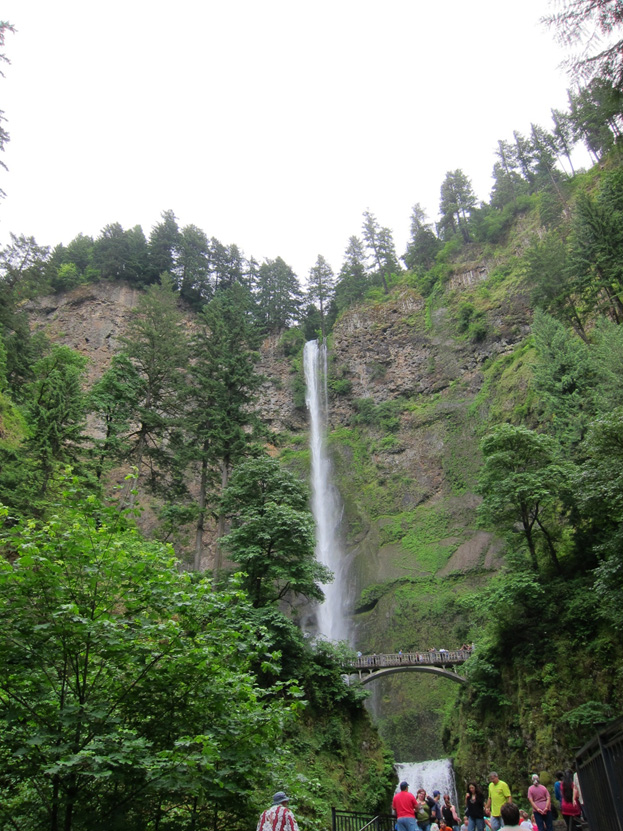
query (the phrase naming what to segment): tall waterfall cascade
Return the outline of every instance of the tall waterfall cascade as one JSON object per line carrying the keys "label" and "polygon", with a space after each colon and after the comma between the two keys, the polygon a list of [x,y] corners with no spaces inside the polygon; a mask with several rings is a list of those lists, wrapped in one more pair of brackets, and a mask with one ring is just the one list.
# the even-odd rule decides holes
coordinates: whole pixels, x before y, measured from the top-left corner
{"label": "tall waterfall cascade", "polygon": [[330,569],[334,575],[333,582],[322,586],[325,600],[317,609],[317,630],[319,635],[331,641],[348,640],[348,627],[346,614],[348,603],[346,566],[340,541],[341,503],[338,492],[333,481],[332,468],[326,445],[326,436],[328,416],[327,371],[327,348],[314,340],[306,343],[304,349],[304,367],[306,386],[306,404],[309,412],[310,430],[312,509],[316,528],[316,559]]}
{"label": "tall waterfall cascade", "polygon": [[424,788],[429,796],[435,790],[439,790],[442,795],[448,793],[457,810],[458,816],[462,819],[463,804],[464,800],[457,801],[457,793],[453,767],[450,759],[439,759],[413,763],[396,763],[395,768],[399,781],[407,781],[411,792],[415,794],[419,788]]}

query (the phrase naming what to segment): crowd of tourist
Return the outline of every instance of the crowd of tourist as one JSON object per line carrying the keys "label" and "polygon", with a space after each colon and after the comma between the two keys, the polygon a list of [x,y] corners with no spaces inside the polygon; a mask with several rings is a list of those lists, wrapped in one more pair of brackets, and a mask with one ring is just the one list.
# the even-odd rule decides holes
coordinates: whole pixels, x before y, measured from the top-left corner
{"label": "crowd of tourist", "polygon": [[477,782],[468,783],[463,805],[458,808],[452,803],[451,796],[435,790],[429,796],[424,788],[418,788],[414,795],[409,789],[409,784],[404,780],[392,801],[392,811],[396,818],[396,831],[497,831],[504,826],[509,831],[553,831],[553,823],[560,815],[565,821],[568,831],[579,831],[580,821],[583,816],[582,798],[577,777],[572,771],[557,772],[553,798],[548,789],[541,783],[538,774],[532,774],[531,784],[522,799],[529,808],[521,809],[513,801],[510,788],[495,771],[491,771],[486,793]]}

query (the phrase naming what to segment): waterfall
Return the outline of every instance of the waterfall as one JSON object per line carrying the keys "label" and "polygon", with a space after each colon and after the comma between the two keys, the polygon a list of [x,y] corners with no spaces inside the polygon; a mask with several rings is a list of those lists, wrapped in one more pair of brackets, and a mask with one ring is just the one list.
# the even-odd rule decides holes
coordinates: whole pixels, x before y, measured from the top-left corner
{"label": "waterfall", "polygon": [[450,794],[451,802],[455,805],[458,815],[462,820],[464,799],[457,804],[457,794],[453,768],[450,759],[441,759],[414,763],[396,763],[395,767],[399,781],[407,781],[411,792],[415,794],[418,788],[423,787],[430,796],[434,790],[439,790],[442,796],[446,793]]}
{"label": "waterfall", "polygon": [[316,340],[305,343],[304,351],[304,366],[306,386],[306,402],[310,418],[310,437],[312,508],[316,529],[316,559],[330,569],[334,575],[334,581],[323,586],[325,600],[317,609],[317,626],[318,634],[332,641],[348,639],[348,630],[344,609],[347,604],[345,565],[339,537],[341,514],[339,494],[333,483],[331,465],[326,448],[326,436],[328,409],[327,378],[327,355],[326,346],[320,346]]}

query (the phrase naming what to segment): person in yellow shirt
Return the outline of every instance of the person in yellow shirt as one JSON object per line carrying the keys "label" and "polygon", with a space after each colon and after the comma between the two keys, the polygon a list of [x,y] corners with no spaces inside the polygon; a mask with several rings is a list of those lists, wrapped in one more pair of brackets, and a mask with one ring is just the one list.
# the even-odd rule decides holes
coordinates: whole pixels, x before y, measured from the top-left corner
{"label": "person in yellow shirt", "polygon": [[511,802],[511,793],[507,784],[501,780],[496,772],[492,771],[489,775],[489,779],[488,798],[485,807],[485,811],[490,813],[490,823],[491,831],[498,831],[504,824],[501,815],[501,808],[503,804]]}

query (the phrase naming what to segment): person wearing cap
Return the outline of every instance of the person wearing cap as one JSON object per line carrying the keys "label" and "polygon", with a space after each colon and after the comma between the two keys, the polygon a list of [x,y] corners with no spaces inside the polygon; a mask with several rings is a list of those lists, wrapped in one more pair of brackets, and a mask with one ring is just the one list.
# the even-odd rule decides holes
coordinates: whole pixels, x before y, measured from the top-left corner
{"label": "person wearing cap", "polygon": [[400,783],[400,789],[395,795],[392,802],[392,810],[396,815],[397,819],[396,824],[397,831],[416,831],[415,811],[418,803],[414,795],[408,790],[409,786],[405,780]]}
{"label": "person wearing cap", "polygon": [[433,790],[432,796],[433,798],[433,803],[431,806],[431,819],[439,825],[440,821],[442,818],[442,808],[440,800],[441,798],[441,794],[439,790]]}
{"label": "person wearing cap", "polygon": [[280,791],[274,794],[271,807],[263,812],[259,820],[256,831],[299,831],[297,823],[292,811],[288,808],[289,798],[284,791]]}

